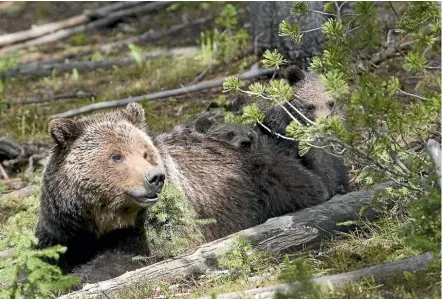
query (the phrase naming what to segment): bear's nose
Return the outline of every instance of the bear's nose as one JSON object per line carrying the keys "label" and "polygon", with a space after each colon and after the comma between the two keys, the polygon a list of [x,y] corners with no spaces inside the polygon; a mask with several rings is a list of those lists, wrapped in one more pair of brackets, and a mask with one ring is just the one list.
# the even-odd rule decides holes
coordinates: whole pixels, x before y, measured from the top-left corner
{"label": "bear's nose", "polygon": [[243,148],[250,148],[251,146],[251,141],[249,140],[245,140],[240,142],[240,147]]}
{"label": "bear's nose", "polygon": [[158,169],[153,169],[155,170],[151,170],[146,174],[145,178],[145,182],[148,188],[149,187],[154,187],[158,192],[161,191],[162,188],[164,184],[165,178],[165,174],[162,170]]}

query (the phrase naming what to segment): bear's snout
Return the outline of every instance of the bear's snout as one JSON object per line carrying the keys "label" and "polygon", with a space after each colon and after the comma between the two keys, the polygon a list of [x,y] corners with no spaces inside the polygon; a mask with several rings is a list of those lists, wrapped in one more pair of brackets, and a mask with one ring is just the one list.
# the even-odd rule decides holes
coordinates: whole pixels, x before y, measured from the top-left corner
{"label": "bear's snout", "polygon": [[160,193],[164,185],[165,178],[165,174],[163,170],[159,169],[152,169],[147,172],[144,179],[144,182],[147,188],[155,190],[156,193]]}

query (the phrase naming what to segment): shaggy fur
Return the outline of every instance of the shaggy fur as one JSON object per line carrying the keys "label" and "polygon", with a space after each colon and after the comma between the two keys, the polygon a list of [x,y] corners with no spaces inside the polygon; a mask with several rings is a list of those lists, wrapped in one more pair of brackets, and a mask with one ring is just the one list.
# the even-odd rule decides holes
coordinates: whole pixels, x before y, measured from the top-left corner
{"label": "shaggy fur", "polygon": [[227,235],[262,223],[270,218],[320,203],[329,199],[329,195],[317,176],[303,167],[295,158],[289,156],[250,151],[240,151],[228,142],[215,138],[205,138],[204,142],[188,145],[168,142],[169,139],[160,136],[155,142],[163,158],[168,181],[182,190],[190,204],[200,218],[216,219],[216,224],[203,227],[202,231],[207,241],[213,240]]}
{"label": "shaggy fur", "polygon": [[[161,179],[164,175],[162,159],[157,149],[145,132],[144,110],[137,104],[130,104],[125,108],[108,113],[93,115],[77,121],[69,119],[56,119],[50,122],[50,131],[54,144],[48,163],[44,171],[42,190],[40,201],[40,212],[36,235],[39,240],[39,247],[43,248],[59,244],[69,247],[67,252],[61,256],[58,264],[65,273],[70,271],[76,266],[87,262],[103,251],[111,250],[134,255],[149,255],[144,227],[146,210],[155,200],[162,187]],[[115,275],[124,273],[125,269],[120,269]]]}

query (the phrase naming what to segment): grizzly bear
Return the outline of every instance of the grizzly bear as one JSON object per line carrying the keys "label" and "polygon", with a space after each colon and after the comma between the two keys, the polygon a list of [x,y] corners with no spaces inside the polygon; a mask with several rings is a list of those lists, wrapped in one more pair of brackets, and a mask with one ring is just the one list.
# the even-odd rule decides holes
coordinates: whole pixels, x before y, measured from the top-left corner
{"label": "grizzly bear", "polygon": [[110,250],[133,256],[139,255],[144,256],[149,254],[144,226],[147,208],[156,202],[165,180],[164,166],[159,152],[145,132],[145,122],[144,111],[137,104],[129,104],[126,108],[107,113],[90,116],[76,121],[69,119],[55,119],[50,122],[49,129],[54,144],[46,167],[44,171],[40,202],[40,211],[36,234],[39,241],[38,246],[43,248],[59,244],[67,247],[67,252],[60,257],[58,264],[64,273],[69,272],[75,267],[85,263],[103,251]]}
{"label": "grizzly bear", "polygon": [[[144,111],[140,104],[131,103],[126,108],[85,117],[77,121],[69,119],[56,119],[50,122],[50,132],[55,144],[43,177],[40,213],[37,231],[40,248],[60,244],[69,248],[58,262],[65,273],[86,264],[95,258],[98,265],[106,261],[100,257],[115,253],[118,264],[132,256],[145,256],[149,254],[144,227],[149,206],[155,203],[165,181],[183,191],[186,199],[199,218],[214,219],[216,223],[204,226],[202,232],[207,242],[262,223],[271,218],[326,201],[331,197],[317,176],[303,167],[295,158],[285,155],[271,155],[251,151],[242,152],[229,144],[218,140],[208,140],[203,143],[176,143],[161,135],[151,139],[149,132],[145,125]],[[135,265],[131,264],[124,267],[112,267],[117,271],[125,271]]]}
{"label": "grizzly bear", "polygon": [[[274,140],[270,143],[277,152],[297,157],[305,167],[314,172],[321,177],[329,192],[333,195],[340,193],[346,193],[350,191],[348,171],[342,158],[327,153],[321,149],[312,147],[304,156],[299,155],[298,142],[276,137],[267,130],[258,124],[261,134],[268,136],[268,140]],[[334,100],[327,92],[320,80],[318,75],[312,72],[305,72],[294,65],[290,65],[287,69],[284,77],[289,83],[293,87],[294,95],[290,103],[307,118],[311,121],[316,121],[318,117],[326,117],[334,113],[337,113]],[[262,123],[274,132],[285,135],[285,130],[292,120],[291,116],[280,106],[265,104],[261,101],[260,106],[266,116]],[[310,125],[309,121],[300,115],[288,104],[284,104],[285,108],[303,125]]]}

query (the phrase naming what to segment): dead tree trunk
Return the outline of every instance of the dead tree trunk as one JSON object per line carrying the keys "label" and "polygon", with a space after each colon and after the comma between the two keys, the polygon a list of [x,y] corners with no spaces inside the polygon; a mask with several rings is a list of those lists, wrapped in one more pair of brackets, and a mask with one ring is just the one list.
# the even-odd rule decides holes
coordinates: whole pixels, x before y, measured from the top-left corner
{"label": "dead tree trunk", "polygon": [[[206,270],[217,269],[219,257],[229,250],[239,236],[246,238],[253,246],[252,252],[264,250],[272,254],[298,249],[307,245],[319,244],[321,240],[329,236],[335,231],[349,231],[349,226],[339,226],[338,223],[350,220],[359,220],[363,217],[359,214],[362,207],[367,207],[371,202],[372,197],[377,190],[381,190],[391,184],[383,184],[371,189],[361,190],[344,195],[339,195],[322,204],[280,217],[270,219],[263,224],[250,228],[198,247],[194,253],[170,259],[126,273],[116,278],[92,284],[85,285],[82,290],[65,295],[59,298],[82,298],[82,296],[97,296],[105,292],[108,296],[138,281],[164,280],[173,277],[191,277],[203,274]],[[364,217],[368,219],[374,219],[378,213],[368,208]]]}

